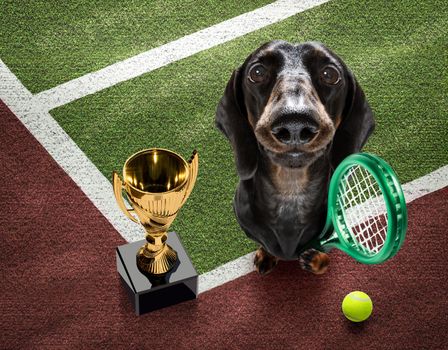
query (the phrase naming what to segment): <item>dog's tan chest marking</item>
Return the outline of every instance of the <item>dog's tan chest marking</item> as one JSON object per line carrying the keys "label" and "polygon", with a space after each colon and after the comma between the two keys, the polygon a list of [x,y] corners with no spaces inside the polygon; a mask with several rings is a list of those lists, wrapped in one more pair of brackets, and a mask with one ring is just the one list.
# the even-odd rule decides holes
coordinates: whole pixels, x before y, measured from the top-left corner
{"label": "dog's tan chest marking", "polygon": [[270,173],[272,182],[278,193],[286,197],[294,197],[301,193],[305,191],[309,181],[308,167],[298,168],[288,168],[284,167],[271,163],[271,171]]}

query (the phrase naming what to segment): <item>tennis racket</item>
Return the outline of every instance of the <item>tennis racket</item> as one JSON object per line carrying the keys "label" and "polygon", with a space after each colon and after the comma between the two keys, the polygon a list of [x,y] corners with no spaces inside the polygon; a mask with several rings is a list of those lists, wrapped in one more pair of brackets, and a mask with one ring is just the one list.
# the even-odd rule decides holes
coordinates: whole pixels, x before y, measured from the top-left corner
{"label": "tennis racket", "polygon": [[366,153],[359,153],[351,155],[342,161],[335,171],[331,179],[328,196],[328,209],[325,227],[319,237],[311,243],[311,247],[323,251],[327,251],[333,248],[338,248],[358,261],[365,264],[379,264],[389,259],[395,255],[403,244],[407,227],[407,210],[404,195],[397,177],[393,170],[382,158]]}

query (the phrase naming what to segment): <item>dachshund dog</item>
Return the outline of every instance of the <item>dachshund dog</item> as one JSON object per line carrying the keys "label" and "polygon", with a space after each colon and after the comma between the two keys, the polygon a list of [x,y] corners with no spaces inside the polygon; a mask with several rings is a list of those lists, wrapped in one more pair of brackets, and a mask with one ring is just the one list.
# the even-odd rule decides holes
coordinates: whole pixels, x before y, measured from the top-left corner
{"label": "dachshund dog", "polygon": [[311,249],[302,253],[303,247],[320,233],[325,223],[328,185],[334,168],[347,156],[360,151],[374,129],[373,115],[362,90],[351,72],[337,55],[320,43],[310,42],[296,45],[283,41],[272,41],[260,47],[245,60],[244,64],[233,72],[216,112],[216,126],[230,142],[234,153],[237,172],[240,179],[233,202],[235,214],[241,227],[248,237],[260,244],[254,262],[259,274],[265,274],[271,271],[279,260],[299,260],[302,268],[318,274],[325,272],[329,262],[328,254]]}

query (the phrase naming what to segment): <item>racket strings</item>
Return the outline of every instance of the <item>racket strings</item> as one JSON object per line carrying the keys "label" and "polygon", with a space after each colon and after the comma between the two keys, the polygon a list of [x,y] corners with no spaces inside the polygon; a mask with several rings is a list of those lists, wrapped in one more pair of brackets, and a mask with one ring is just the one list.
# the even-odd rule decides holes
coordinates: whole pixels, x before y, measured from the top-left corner
{"label": "racket strings", "polygon": [[[376,214],[374,218],[368,216],[367,221],[363,222],[359,225],[361,229],[359,232],[365,234],[356,236],[363,247],[369,247],[373,252],[377,253],[384,243],[385,239],[381,234],[381,230],[387,227],[379,220],[381,214],[377,211],[372,214]],[[368,203],[369,199],[375,204],[375,208],[381,207],[381,203],[376,203],[382,200],[381,191],[376,183],[377,182],[372,183],[372,177],[369,173],[368,176],[363,178],[362,182],[359,182],[359,186],[366,185],[367,192],[365,191],[361,191],[363,203]],[[366,213],[367,207],[363,205],[364,213]],[[358,181],[357,173],[355,173],[355,177]],[[376,234],[367,234],[374,232]],[[366,218],[363,214],[362,218]],[[366,226],[365,222],[369,223]],[[361,169],[365,172],[367,170]]]}
{"label": "racket strings", "polygon": [[382,192],[374,177],[365,169],[358,165],[351,168],[344,176],[339,186],[339,193],[338,198],[339,204],[343,211],[345,224],[348,230],[351,239],[357,248],[370,255],[373,255],[379,252],[385,243],[387,232],[387,220],[386,207]]}

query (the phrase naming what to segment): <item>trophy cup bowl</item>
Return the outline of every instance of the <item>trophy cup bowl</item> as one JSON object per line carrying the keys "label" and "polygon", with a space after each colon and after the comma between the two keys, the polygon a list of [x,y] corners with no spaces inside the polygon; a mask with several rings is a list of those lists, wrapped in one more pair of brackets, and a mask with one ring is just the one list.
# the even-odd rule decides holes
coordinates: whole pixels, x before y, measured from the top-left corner
{"label": "trophy cup bowl", "polygon": [[[128,158],[123,167],[123,182],[117,172],[113,171],[113,185],[115,197],[120,208],[131,220],[142,225],[146,232],[146,243],[138,250],[136,260],[138,269],[143,273],[152,276],[162,276],[171,270],[177,262],[177,252],[166,243],[167,237],[167,231],[180,209],[191,193],[196,181],[198,170],[198,155],[195,150],[187,162],[177,153],[161,148],[154,148],[140,151]],[[127,209],[122,194],[124,190],[129,203],[133,208]]]}

